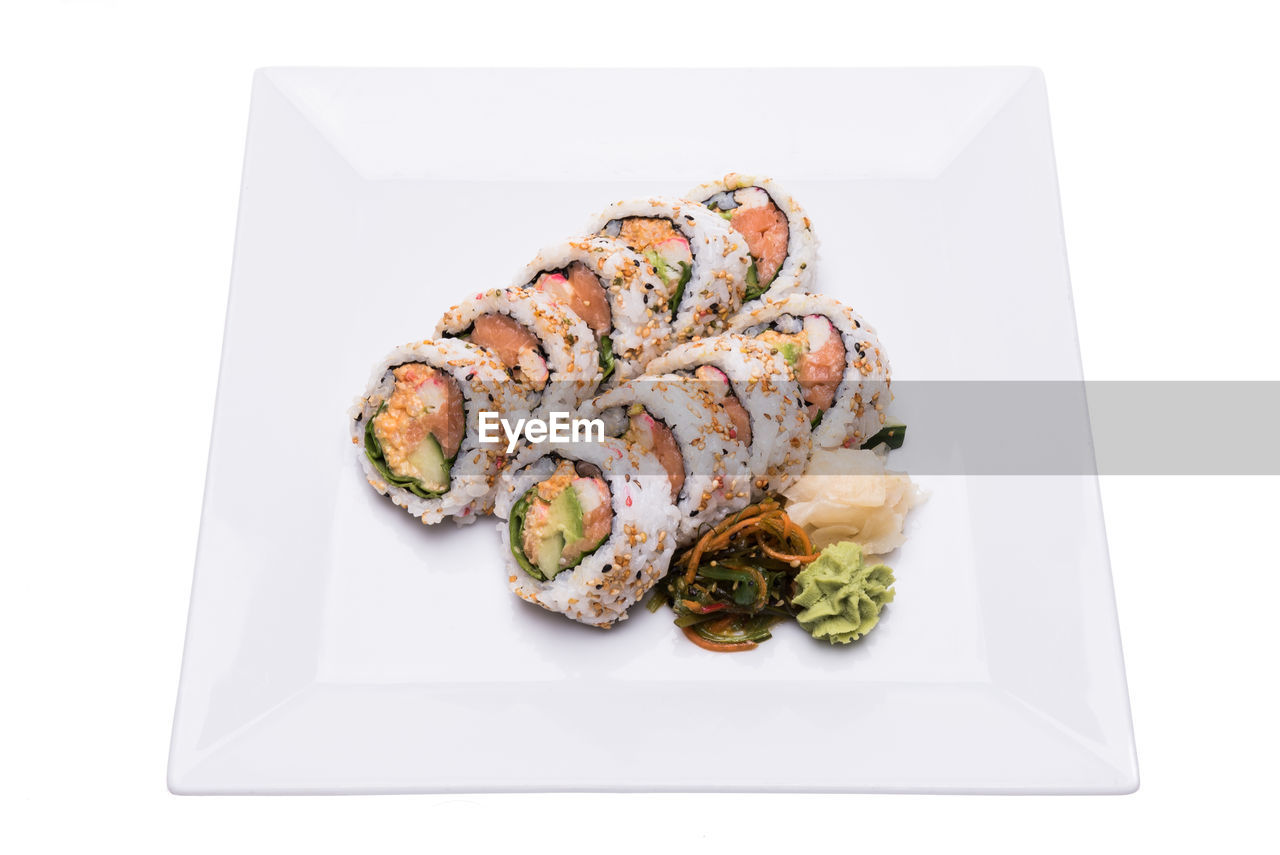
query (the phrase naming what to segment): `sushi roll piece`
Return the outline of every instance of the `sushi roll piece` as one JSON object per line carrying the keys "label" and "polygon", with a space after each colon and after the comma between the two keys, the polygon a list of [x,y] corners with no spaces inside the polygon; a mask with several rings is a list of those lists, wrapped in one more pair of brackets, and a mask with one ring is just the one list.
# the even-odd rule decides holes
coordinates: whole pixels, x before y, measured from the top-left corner
{"label": "sushi roll piece", "polygon": [[666,284],[670,294],[669,307],[675,341],[690,340],[724,331],[728,319],[741,305],[751,259],[745,239],[731,228],[726,220],[702,205],[693,202],[661,197],[616,202],[591,222],[588,231],[617,238],[646,257]]}
{"label": "sushi roll piece", "polygon": [[748,448],[748,467],[752,482],[753,494],[756,498],[783,490],[803,473],[811,449],[810,422],[799,384],[783,356],[768,344],[740,335],[727,334],[679,345],[651,362],[647,370],[649,375],[676,374],[690,382],[697,381],[719,401],[732,425],[730,436]]}
{"label": "sushi roll piece", "polygon": [[667,476],[655,454],[620,439],[606,437],[600,442],[546,443],[526,447],[502,476],[496,509],[507,562],[508,584],[524,600],[583,623],[604,628],[627,618],[627,610],[667,573],[675,547],[679,513],[671,499]]}
{"label": "sushi roll piece", "polygon": [[680,517],[677,541],[682,545],[694,539],[700,530],[749,504],[751,496],[747,446],[735,439],[735,427],[709,388],[673,375],[633,379],[583,405],[583,416],[603,419],[606,434],[618,436],[653,452],[664,467]]}
{"label": "sushi roll piece", "polygon": [[502,444],[479,442],[479,413],[487,410],[514,418],[527,413],[528,399],[511,383],[503,366],[482,349],[458,340],[427,341],[397,347],[375,369],[363,396],[349,409],[350,434],[366,479],[375,490],[428,525],[450,517],[458,524],[469,523],[492,509],[497,479],[505,456]]}
{"label": "sushi roll piece", "polygon": [[765,296],[775,296],[797,290],[811,290],[818,246],[809,218],[793,198],[769,178],[730,173],[721,180],[700,185],[688,195],[723,217],[746,240],[752,260],[747,276],[743,302],[748,304]]}
{"label": "sushi roll piece", "polygon": [[766,343],[777,350],[796,373],[813,427],[813,443],[820,448],[861,447],[887,423],[886,409],[892,400],[889,359],[873,328],[850,308],[829,296],[795,293],[764,301],[734,317],[730,329]]}
{"label": "sushi roll piece", "polygon": [[615,383],[642,373],[644,366],[668,346],[671,335],[668,286],[645,257],[617,239],[596,236],[567,242],[545,249],[515,277],[514,286],[547,293],[569,308],[586,322],[597,338],[602,381]]}
{"label": "sushi roll piece", "polygon": [[512,380],[535,397],[539,411],[571,411],[594,394],[602,378],[598,342],[589,325],[549,294],[535,290],[508,288],[477,293],[445,313],[435,330],[435,337],[463,339],[490,352],[505,366]]}

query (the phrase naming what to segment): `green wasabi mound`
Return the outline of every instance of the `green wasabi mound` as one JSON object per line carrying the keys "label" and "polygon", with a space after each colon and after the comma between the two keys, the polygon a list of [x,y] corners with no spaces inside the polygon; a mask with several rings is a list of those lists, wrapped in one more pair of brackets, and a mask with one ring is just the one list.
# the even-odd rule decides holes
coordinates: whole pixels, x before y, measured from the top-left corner
{"label": "green wasabi mound", "polygon": [[869,633],[877,624],[881,609],[894,599],[894,578],[892,569],[886,565],[864,566],[861,546],[852,542],[839,542],[826,547],[817,558],[796,576],[792,605],[803,610],[796,615],[800,624],[816,639],[825,639],[832,644],[852,642]]}

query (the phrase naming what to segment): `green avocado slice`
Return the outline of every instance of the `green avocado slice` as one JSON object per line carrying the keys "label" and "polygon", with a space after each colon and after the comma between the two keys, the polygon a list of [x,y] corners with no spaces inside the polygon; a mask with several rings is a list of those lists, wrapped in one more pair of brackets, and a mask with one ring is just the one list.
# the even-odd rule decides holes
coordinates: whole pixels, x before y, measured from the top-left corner
{"label": "green avocado slice", "polygon": [[584,534],[583,521],[583,511],[577,491],[571,483],[552,501],[550,512],[550,525],[565,535],[567,544],[582,539]]}
{"label": "green avocado slice", "polygon": [[779,346],[779,351],[788,365],[793,366],[797,365],[802,354],[802,350],[799,344],[793,341],[784,341]]}
{"label": "green avocado slice", "polygon": [[582,509],[576,490],[570,484],[549,505],[545,527],[540,533],[536,556],[528,556],[523,550],[524,532],[530,505],[537,501],[536,488],[531,488],[513,509],[510,524],[511,551],[522,568],[532,576],[542,581],[549,581],[566,568],[559,565],[566,544],[580,540],[584,534]]}
{"label": "green avocado slice", "polygon": [[563,569],[560,565],[561,557],[566,545],[580,540],[583,536],[583,515],[576,489],[570,484],[553,500],[549,508],[547,529],[543,532],[538,552],[538,567],[546,579],[550,580]]}
{"label": "green avocado slice", "polygon": [[557,532],[539,542],[537,557],[537,566],[544,579],[549,580],[553,579],[560,569],[559,564],[565,544],[564,536]]}

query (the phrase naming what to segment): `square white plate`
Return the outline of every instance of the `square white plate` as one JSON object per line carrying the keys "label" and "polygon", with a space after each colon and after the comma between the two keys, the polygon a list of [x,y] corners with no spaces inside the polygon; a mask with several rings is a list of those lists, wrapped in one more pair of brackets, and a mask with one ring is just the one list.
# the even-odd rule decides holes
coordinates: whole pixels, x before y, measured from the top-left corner
{"label": "square white plate", "polygon": [[[893,556],[898,596],[873,634],[850,649],[829,649],[788,624],[754,653],[712,656],[688,643],[663,613],[634,609],[630,620],[605,633],[526,606],[507,591],[494,524],[427,529],[374,494],[357,472],[344,411],[390,346],[429,335],[440,313],[467,291],[503,284],[541,247],[576,233],[594,210],[630,194],[675,193],[730,171],[774,175],[807,207],[823,243],[820,288],[852,304],[880,330],[899,380],[1079,380],[1081,375],[1042,75],[1030,69],[884,71],[454,71],[266,70],[255,77],[234,267],[193,592],[169,769],[176,793],[361,792],[529,790],[708,790],[1120,793],[1137,787],[1137,767],[1096,477],[916,476],[933,497],[911,515],[909,543]],[[760,104],[778,105],[766,131],[746,132]],[[702,123],[680,105],[717,104]],[[697,750],[709,741],[753,750]]]}

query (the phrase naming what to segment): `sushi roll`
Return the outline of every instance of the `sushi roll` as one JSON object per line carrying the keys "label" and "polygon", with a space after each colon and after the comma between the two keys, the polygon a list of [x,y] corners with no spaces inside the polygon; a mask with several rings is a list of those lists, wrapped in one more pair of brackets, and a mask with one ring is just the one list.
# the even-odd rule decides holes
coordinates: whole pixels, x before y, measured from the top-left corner
{"label": "sushi roll", "polygon": [[675,547],[679,513],[673,504],[665,471],[653,453],[608,436],[599,442],[543,443],[525,449],[502,476],[496,506],[511,590],[524,600],[583,623],[606,628],[627,617],[627,609],[636,602],[667,572]]}
{"label": "sushi roll", "polygon": [[571,411],[594,393],[601,380],[599,345],[589,325],[549,294],[527,289],[495,289],[475,294],[446,313],[436,327],[435,338],[461,338],[490,352],[504,365],[512,380],[536,397],[540,411],[556,410]]}
{"label": "sushi roll", "polygon": [[588,228],[590,232],[618,238],[648,259],[668,287],[670,312],[675,341],[685,341],[722,332],[726,327],[727,320],[741,305],[751,259],[746,242],[723,218],[698,203],[661,197],[616,202],[594,219]]}
{"label": "sushi roll", "polygon": [[748,448],[748,465],[755,497],[779,492],[791,484],[804,471],[811,447],[810,423],[799,384],[783,356],[772,346],[744,336],[727,334],[678,346],[649,363],[648,375],[676,374],[690,381],[698,381],[719,401],[732,425],[730,436]]}
{"label": "sushi roll", "polygon": [[615,383],[641,373],[649,360],[667,348],[671,334],[668,287],[645,257],[614,238],[594,237],[571,241],[543,250],[515,279],[514,286],[545,292],[560,301],[585,321],[597,337],[602,381]]}
{"label": "sushi roll", "polygon": [[889,359],[873,328],[847,306],[828,296],[795,293],[763,302],[733,318],[731,329],[775,347],[796,373],[813,427],[813,443],[820,448],[859,447],[881,430],[887,420],[886,411],[891,400]]}
{"label": "sushi roll", "polygon": [[746,240],[752,260],[747,276],[743,302],[750,303],[767,295],[775,296],[797,290],[811,290],[818,245],[808,217],[796,202],[771,179],[730,173],[723,180],[700,185],[688,195],[723,217]]}
{"label": "sushi roll", "polygon": [[607,434],[621,437],[655,453],[667,474],[672,498],[681,514],[676,540],[682,545],[694,539],[700,529],[747,505],[751,496],[747,447],[734,439],[734,426],[709,389],[675,376],[635,378],[601,395],[584,405],[581,414],[602,419]]}
{"label": "sushi roll", "polygon": [[527,412],[528,400],[510,382],[503,366],[479,348],[458,340],[418,342],[394,349],[374,371],[365,392],[349,411],[350,435],[369,485],[426,524],[435,524],[448,517],[461,524],[473,522],[477,515],[490,512],[504,453],[500,443],[479,443],[479,415],[483,410],[514,416]]}

